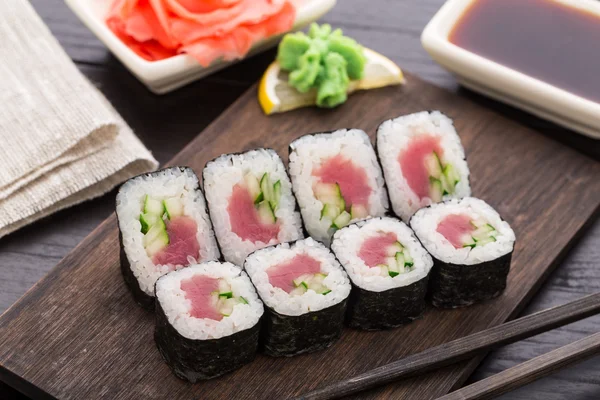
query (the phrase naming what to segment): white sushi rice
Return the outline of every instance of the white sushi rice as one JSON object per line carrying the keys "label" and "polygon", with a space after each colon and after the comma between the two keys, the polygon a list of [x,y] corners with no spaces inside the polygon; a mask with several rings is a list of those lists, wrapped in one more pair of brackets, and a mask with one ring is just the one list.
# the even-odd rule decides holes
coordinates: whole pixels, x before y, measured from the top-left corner
{"label": "white sushi rice", "polygon": [[[474,265],[496,259],[513,251],[515,239],[515,234],[507,222],[502,220],[499,214],[483,200],[471,197],[467,197],[461,200],[454,199],[443,203],[435,204],[420,210],[412,217],[410,224],[419,239],[430,254],[437,259],[444,262],[462,265]],[[482,218],[494,227],[498,233],[494,242],[472,248],[456,248],[441,234],[437,230],[439,223],[449,214],[464,214],[469,216],[473,219]]]}
{"label": "white sushi rice", "polygon": [[199,262],[218,259],[220,254],[206,209],[205,201],[199,187],[199,181],[192,169],[186,168],[173,167],[152,173],[134,177],[123,184],[119,190],[116,200],[116,211],[122,236],[123,244],[133,274],[137,280],[142,291],[150,296],[154,296],[154,285],[157,279],[174,268],[179,269],[186,265],[155,265],[145,250],[143,243],[144,235],[141,231],[141,224],[139,220],[146,194],[158,199],[181,196],[184,209],[184,215],[193,219],[197,224],[197,239],[200,246],[199,261],[190,257],[187,265]]}
{"label": "white sushi rice", "polygon": [[[246,260],[244,267],[248,273],[261,298],[269,308],[274,309],[277,313],[290,316],[296,316],[324,309],[339,303],[348,297],[351,287],[348,277],[336,258],[327,247],[311,238],[307,238],[291,244],[285,243],[272,247],[265,248],[252,253]],[[271,285],[266,270],[273,266],[279,265],[288,262],[297,255],[305,253],[321,262],[321,271],[327,276],[322,283],[332,291],[325,295],[317,293],[311,289],[301,295],[290,295],[282,289]]]}
{"label": "white sushi rice", "polygon": [[424,111],[389,120],[382,123],[377,130],[377,150],[382,166],[393,209],[396,215],[407,222],[417,210],[432,203],[432,200],[428,197],[421,199],[413,192],[402,172],[399,162],[399,155],[409,144],[413,138],[422,135],[431,135],[441,138],[440,144],[444,151],[443,157],[445,161],[453,165],[461,178],[456,186],[453,194],[444,196],[443,200],[470,196],[469,172],[462,144],[451,119],[439,111]]}
{"label": "white sushi rice", "polygon": [[[398,219],[386,217],[374,218],[358,222],[342,229],[335,233],[331,247],[354,284],[362,289],[374,292],[380,292],[394,288],[407,286],[427,277],[433,265],[433,260],[414,235],[411,229]],[[361,247],[365,240],[376,235],[390,232],[396,234],[398,240],[411,256],[414,264],[410,271],[393,277],[389,276],[380,276],[380,267],[369,267],[358,255]]]}
{"label": "white sushi rice", "polygon": [[[302,223],[300,215],[296,210],[296,203],[291,188],[291,184],[282,161],[275,151],[270,149],[258,149],[240,154],[231,154],[223,155],[207,164],[203,173],[205,194],[208,202],[210,215],[214,225],[216,235],[225,259],[237,265],[241,266],[246,256],[257,249],[283,242],[296,240],[303,237]],[[250,171],[259,179],[265,172],[269,172],[269,178],[274,182],[278,180],[281,182],[281,196],[275,215],[280,226],[278,237],[267,243],[243,240],[232,231],[229,214],[227,210],[234,185],[244,182],[244,176]]]}
{"label": "white sushi rice", "polygon": [[329,133],[324,133],[304,136],[290,143],[289,170],[297,200],[300,206],[306,229],[313,238],[329,245],[334,231],[331,227],[331,221],[321,218],[323,203],[316,198],[312,187],[319,181],[318,177],[313,176],[313,171],[319,169],[324,161],[341,153],[359,167],[363,168],[367,176],[369,186],[373,189],[368,201],[368,211],[370,216],[383,216],[387,211],[389,204],[382,172],[372,145],[368,136],[364,131],[356,129],[344,129]]}
{"label": "white sushi rice", "polygon": [[[246,273],[234,265],[227,262],[223,263],[211,261],[169,273],[158,280],[156,284],[156,297],[170,324],[183,336],[189,339],[199,340],[216,339],[231,335],[237,332],[251,328],[258,323],[264,311],[262,303],[259,298]],[[214,278],[224,278],[231,287],[234,297],[243,296],[249,304],[239,303],[235,305],[231,314],[219,321],[206,318],[195,318],[190,315],[192,304],[190,300],[185,298],[185,293],[181,288],[181,281],[192,278],[197,275],[202,275]]]}

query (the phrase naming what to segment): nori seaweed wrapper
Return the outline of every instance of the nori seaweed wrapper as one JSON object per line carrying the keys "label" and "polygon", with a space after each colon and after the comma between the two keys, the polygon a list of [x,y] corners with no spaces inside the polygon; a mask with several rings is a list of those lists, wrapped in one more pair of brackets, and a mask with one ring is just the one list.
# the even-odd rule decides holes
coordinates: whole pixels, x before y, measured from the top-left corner
{"label": "nori seaweed wrapper", "polygon": [[152,311],[154,308],[155,298],[147,294],[140,288],[139,283],[134,275],[127,257],[123,244],[122,234],[119,228],[120,257],[121,271],[125,282],[133,296],[136,303],[148,311]]}
{"label": "nori seaweed wrapper", "polygon": [[496,297],[502,293],[505,288],[513,251],[496,259],[472,265],[460,265],[443,262],[433,257],[434,265],[430,273],[429,290],[431,301],[434,306],[441,308],[453,308],[464,307]]}
{"label": "nori seaweed wrapper", "polygon": [[347,298],[339,303],[318,311],[296,316],[283,315],[265,305],[265,313],[263,317],[263,325],[260,340],[261,349],[269,356],[289,356],[322,350],[332,345],[341,336],[346,308]]}
{"label": "nori seaweed wrapper", "polygon": [[251,328],[218,339],[198,340],[189,339],[181,335],[169,322],[161,306],[160,301],[156,301],[156,310],[155,342],[161,355],[176,376],[194,383],[198,381],[214,378],[235,370],[252,361],[255,357],[258,345],[260,323],[256,324]]}
{"label": "nori seaweed wrapper", "polygon": [[427,276],[407,286],[393,288],[380,292],[365,290],[352,283],[352,290],[350,295],[347,316],[347,322],[350,327],[366,330],[379,330],[397,327],[409,323],[423,315],[426,305],[425,298],[428,280]]}

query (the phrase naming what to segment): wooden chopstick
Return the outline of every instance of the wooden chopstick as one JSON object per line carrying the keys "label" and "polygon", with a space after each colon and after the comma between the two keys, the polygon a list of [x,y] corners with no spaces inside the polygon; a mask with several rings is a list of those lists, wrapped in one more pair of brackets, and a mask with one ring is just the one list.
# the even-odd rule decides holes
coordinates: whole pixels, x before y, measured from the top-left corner
{"label": "wooden chopstick", "polygon": [[478,354],[506,344],[512,343],[593,315],[600,312],[600,293],[596,293],[571,302],[526,316],[429,349],[383,366],[374,369],[352,378],[346,379],[301,395],[296,399],[332,399],[337,398],[380,386],[399,379],[430,371],[470,358]]}
{"label": "wooden chopstick", "polygon": [[584,360],[600,353],[600,332],[537,357],[482,380],[441,397],[437,400],[477,400],[490,399],[525,385],[568,366]]}

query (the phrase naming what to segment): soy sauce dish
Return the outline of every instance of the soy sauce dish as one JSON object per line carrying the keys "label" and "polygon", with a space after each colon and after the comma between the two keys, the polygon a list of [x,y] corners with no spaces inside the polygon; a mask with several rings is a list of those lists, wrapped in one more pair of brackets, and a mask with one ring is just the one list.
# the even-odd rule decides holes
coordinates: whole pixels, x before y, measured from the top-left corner
{"label": "soy sauce dish", "polygon": [[600,80],[598,76],[600,69],[600,1],[590,0],[448,0],[428,24],[422,34],[421,40],[424,47],[433,59],[455,75],[461,84],[475,91],[525,110],[533,114],[596,139],[600,139]]}

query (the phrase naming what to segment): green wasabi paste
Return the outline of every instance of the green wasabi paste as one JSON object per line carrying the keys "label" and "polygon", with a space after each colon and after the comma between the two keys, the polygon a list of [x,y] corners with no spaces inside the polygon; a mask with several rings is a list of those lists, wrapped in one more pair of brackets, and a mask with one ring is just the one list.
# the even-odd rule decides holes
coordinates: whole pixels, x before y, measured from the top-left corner
{"label": "green wasabi paste", "polygon": [[357,80],[362,78],[366,61],[362,46],[353,39],[345,36],[340,29],[333,30],[329,24],[318,25],[313,22],[307,34],[301,32],[286,34],[279,45],[277,59],[282,69],[289,72],[289,84],[300,92],[305,93],[314,88],[317,92],[317,98],[316,102],[319,107],[334,107],[345,102],[347,98],[348,85],[351,80]]}

